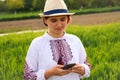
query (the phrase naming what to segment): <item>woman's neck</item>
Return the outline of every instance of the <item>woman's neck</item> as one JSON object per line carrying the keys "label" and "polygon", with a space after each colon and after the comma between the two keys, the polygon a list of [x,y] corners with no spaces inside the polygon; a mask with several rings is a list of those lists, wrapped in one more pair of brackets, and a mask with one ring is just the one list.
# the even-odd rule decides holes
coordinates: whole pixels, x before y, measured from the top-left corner
{"label": "woman's neck", "polygon": [[53,34],[49,32],[47,32],[51,37],[55,38],[59,38],[63,37],[63,36],[65,32],[64,32],[60,34]]}

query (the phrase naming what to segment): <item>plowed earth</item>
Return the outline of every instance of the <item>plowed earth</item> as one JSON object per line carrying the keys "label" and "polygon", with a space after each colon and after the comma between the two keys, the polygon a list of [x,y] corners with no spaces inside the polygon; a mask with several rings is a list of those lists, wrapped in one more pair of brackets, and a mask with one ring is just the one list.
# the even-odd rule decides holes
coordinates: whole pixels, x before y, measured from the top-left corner
{"label": "plowed earth", "polygon": [[[72,24],[80,25],[81,26],[94,25],[101,24],[105,24],[115,22],[120,22],[120,11],[116,12],[110,12],[104,13],[90,14],[78,15],[72,16]],[[40,19],[31,19],[27,20],[23,20],[11,21],[0,22],[0,29],[4,29],[15,28],[28,28],[34,30],[36,30],[46,28],[42,22],[42,20]]]}

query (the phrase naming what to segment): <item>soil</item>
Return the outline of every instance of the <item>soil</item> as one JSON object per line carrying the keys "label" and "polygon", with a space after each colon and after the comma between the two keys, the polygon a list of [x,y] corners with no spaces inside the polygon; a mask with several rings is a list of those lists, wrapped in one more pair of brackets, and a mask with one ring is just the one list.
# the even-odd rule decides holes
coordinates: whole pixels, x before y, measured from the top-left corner
{"label": "soil", "polygon": [[[78,15],[72,16],[72,24],[83,26],[91,25],[104,24],[115,22],[120,22],[120,11],[116,12],[110,12],[104,13],[90,14]],[[46,28],[43,23],[41,19],[30,19],[28,20],[24,20],[10,21],[0,22],[0,29],[4,29],[15,28],[29,28],[33,30],[36,30]]]}

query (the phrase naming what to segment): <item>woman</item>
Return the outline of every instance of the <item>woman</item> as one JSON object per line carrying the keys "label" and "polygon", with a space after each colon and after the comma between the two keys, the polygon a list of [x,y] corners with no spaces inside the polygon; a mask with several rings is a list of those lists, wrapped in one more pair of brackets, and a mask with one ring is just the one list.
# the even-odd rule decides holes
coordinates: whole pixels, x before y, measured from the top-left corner
{"label": "woman", "polygon": [[[84,48],[79,38],[74,35],[65,33],[65,29],[72,19],[69,17],[75,13],[69,13],[67,8],[63,0],[46,0],[46,2],[43,14],[40,14],[40,17],[42,17],[44,24],[48,27],[47,31],[43,36],[35,38],[32,42],[29,48],[26,58],[26,60],[24,72],[24,80],[63,80],[61,79],[68,80],[78,80],[81,78],[85,77],[89,77],[90,73],[90,66],[87,62],[86,53]],[[63,69],[64,65],[68,64],[72,64],[70,63],[74,63],[76,64],[72,67],[67,69]],[[51,3],[55,3],[53,4],[51,6]]]}

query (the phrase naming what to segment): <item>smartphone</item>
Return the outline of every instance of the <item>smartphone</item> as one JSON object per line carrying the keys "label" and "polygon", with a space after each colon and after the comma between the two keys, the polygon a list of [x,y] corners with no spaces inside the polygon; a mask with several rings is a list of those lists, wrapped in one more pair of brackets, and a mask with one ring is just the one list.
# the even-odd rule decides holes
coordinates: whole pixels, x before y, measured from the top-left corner
{"label": "smartphone", "polygon": [[65,66],[61,68],[64,70],[71,68],[75,65],[77,65],[75,63],[70,63],[72,64],[63,65]]}

